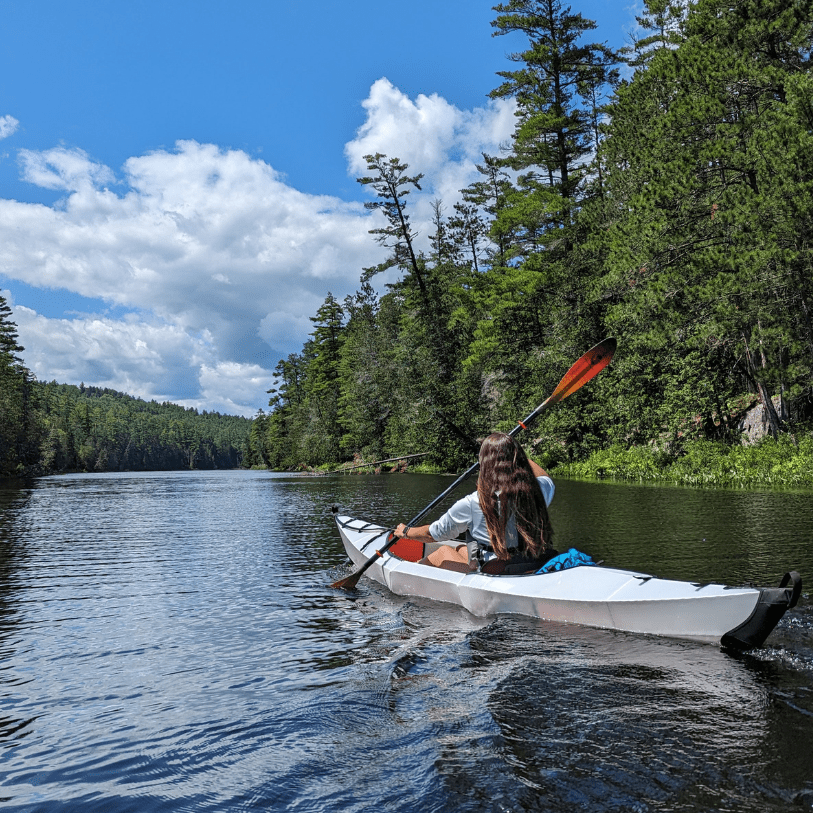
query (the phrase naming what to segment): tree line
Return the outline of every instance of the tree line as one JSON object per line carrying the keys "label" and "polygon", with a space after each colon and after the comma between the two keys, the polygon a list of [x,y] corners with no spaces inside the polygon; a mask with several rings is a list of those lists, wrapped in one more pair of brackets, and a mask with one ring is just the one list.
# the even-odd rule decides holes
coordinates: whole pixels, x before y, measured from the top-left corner
{"label": "tree line", "polygon": [[[451,208],[436,200],[429,250],[419,251],[409,209],[410,193],[421,188],[422,174],[398,159],[377,153],[366,156],[368,174],[357,180],[376,195],[366,206],[381,217],[371,236],[388,251],[383,263],[361,271],[359,291],[341,301],[329,294],[312,319],[314,329],[301,351],[278,362],[269,407],[252,422],[246,453],[248,463],[278,468],[330,464],[360,455],[367,460],[427,450],[434,464],[455,469],[471,460],[472,440],[494,428],[507,428],[548,396],[571,363],[596,342],[612,334],[620,344],[612,366],[563,407],[549,411],[532,432],[533,452],[549,466],[571,464],[607,447],[655,447],[678,457],[693,438],[737,445],[742,408],[758,399],[768,413],[771,435],[798,439],[813,421],[813,280],[810,245],[813,230],[813,89],[810,58],[813,41],[812,0],[646,0],[638,21],[641,37],[618,53],[592,38],[597,25],[557,0],[512,0],[494,7],[493,33],[521,43],[490,96],[516,101],[516,126],[510,144],[498,155],[483,155],[478,178]],[[370,283],[377,274],[395,269],[400,275],[380,296]]]}
{"label": "tree line", "polygon": [[0,476],[59,473],[69,471],[113,471],[236,468],[242,465],[251,424],[249,419],[193,409],[169,403],[149,402],[106,388],[38,382],[25,366],[20,354],[23,350],[6,300],[0,295]]}

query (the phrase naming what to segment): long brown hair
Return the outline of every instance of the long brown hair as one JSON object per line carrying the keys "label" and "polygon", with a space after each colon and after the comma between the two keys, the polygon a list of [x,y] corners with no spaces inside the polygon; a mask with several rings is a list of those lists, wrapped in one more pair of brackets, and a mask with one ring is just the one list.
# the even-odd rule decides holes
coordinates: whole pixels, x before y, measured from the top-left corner
{"label": "long brown hair", "polygon": [[511,516],[515,517],[520,551],[534,559],[550,549],[553,533],[544,497],[523,448],[509,435],[504,433],[493,433],[482,442],[479,455],[480,469],[477,487],[480,505],[484,515],[489,533],[491,546],[500,559],[510,559],[505,543],[507,523]]}

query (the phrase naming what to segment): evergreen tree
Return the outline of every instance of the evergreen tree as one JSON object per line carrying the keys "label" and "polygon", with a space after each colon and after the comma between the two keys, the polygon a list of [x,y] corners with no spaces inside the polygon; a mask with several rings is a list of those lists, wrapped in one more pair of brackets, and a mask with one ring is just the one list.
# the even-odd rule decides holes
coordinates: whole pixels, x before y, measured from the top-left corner
{"label": "evergreen tree", "polygon": [[632,44],[621,50],[627,64],[634,68],[646,67],[653,55],[661,49],[674,50],[685,40],[685,25],[689,8],[689,4],[680,0],[644,0],[644,13],[636,16],[636,21],[640,29],[647,32],[644,37],[635,37]]}
{"label": "evergreen tree", "polygon": [[0,361],[4,365],[3,369],[15,369],[19,371],[23,369],[23,361],[19,355],[24,349],[18,342],[17,325],[10,319],[12,312],[4,296],[0,295]]}
{"label": "evergreen tree", "polygon": [[33,377],[19,354],[25,349],[19,343],[16,323],[11,320],[12,311],[5,298],[0,295],[0,476],[27,473],[34,470],[38,462],[41,427],[36,415],[33,399]]}
{"label": "evergreen tree", "polygon": [[568,203],[578,198],[591,151],[595,149],[593,119],[600,90],[612,80],[611,70],[618,57],[603,44],[579,42],[586,32],[596,29],[594,22],[563,8],[560,0],[511,0],[494,8],[499,14],[492,23],[496,36],[520,32],[528,39],[529,46],[526,50],[511,54],[510,59],[522,65],[517,70],[498,72],[505,81],[490,94],[498,98],[511,97],[516,99],[518,121],[511,154],[507,162],[513,169],[527,172],[521,179],[525,198],[534,197],[541,211],[540,220],[557,226],[568,222],[572,210]]}
{"label": "evergreen tree", "polygon": [[324,302],[319,308],[315,317],[310,317],[315,329],[311,335],[313,340],[308,343],[308,360],[304,386],[306,397],[307,426],[300,442],[309,464],[321,464],[338,461],[341,435],[339,420],[340,385],[339,372],[341,350],[343,342],[344,314],[341,304],[329,292]]}
{"label": "evergreen tree", "polygon": [[365,282],[354,296],[347,296],[343,307],[348,319],[344,334],[339,367],[341,390],[339,401],[339,421],[342,429],[341,450],[344,457],[360,456],[368,460],[382,459],[387,456],[385,448],[385,435],[387,424],[393,409],[393,396],[396,386],[393,367],[393,337],[397,335],[397,322],[384,325],[379,318],[379,300],[371,285]]}
{"label": "evergreen tree", "polygon": [[700,0],[688,12],[679,46],[651,51],[645,68],[619,90],[605,152],[616,167],[612,184],[621,212],[613,232],[605,296],[616,303],[610,316],[620,332],[628,335],[630,351],[623,380],[630,385],[631,423],[652,434],[667,426],[675,436],[699,413],[704,425],[726,431],[727,398],[749,387],[771,411],[771,395],[788,392],[797,404],[810,401],[811,361],[809,244],[811,163],[809,52],[813,36],[813,14],[809,3]]}
{"label": "evergreen tree", "polygon": [[[771,406],[777,395],[786,400],[793,430],[813,419],[813,85],[810,56],[813,45],[813,4],[808,0],[697,0],[691,3],[648,0],[638,21],[645,34],[625,51],[632,74],[618,84],[614,56],[603,44],[583,44],[595,25],[554,0],[512,0],[496,7],[495,34],[525,36],[528,47],[512,55],[517,70],[505,71],[493,95],[517,100],[517,128],[503,157],[483,156],[479,180],[464,190],[449,219],[436,201],[428,255],[418,253],[406,209],[407,193],[421,184],[398,159],[368,155],[369,176],[360,179],[380,196],[367,207],[382,210],[385,225],[372,233],[390,252],[384,263],[364,271],[362,290],[344,301],[341,331],[330,333],[338,303],[326,303],[314,319],[316,330],[300,353],[279,364],[271,416],[258,418],[271,466],[289,466],[359,453],[369,457],[431,450],[431,461],[452,469],[471,459],[461,437],[510,426],[517,417],[550,393],[570,363],[595,341],[614,333],[621,342],[611,375],[600,377],[560,410],[550,410],[536,428],[536,450],[548,465],[574,460],[611,443],[644,444],[669,440],[677,453],[688,436],[738,441],[738,405],[761,399],[777,434],[786,428]],[[373,274],[393,267],[404,273],[379,300],[368,284]],[[85,415],[73,416],[70,428],[79,443],[87,435]],[[321,407],[328,393],[337,394],[335,420]],[[312,449],[317,434],[339,448]]]}
{"label": "evergreen tree", "polygon": [[395,158],[391,158],[379,153],[364,156],[370,175],[357,178],[359,184],[373,187],[378,200],[365,202],[365,208],[372,211],[382,211],[388,225],[378,228],[371,229],[370,233],[376,236],[376,241],[390,251],[390,256],[378,265],[363,269],[362,281],[368,281],[375,275],[395,266],[410,275],[419,287],[421,299],[427,316],[431,313],[424,266],[415,249],[414,242],[415,234],[412,230],[406,208],[410,187],[420,190],[420,181],[424,175],[407,176],[408,165]]}
{"label": "evergreen tree", "polygon": [[272,468],[287,468],[295,466],[305,459],[298,457],[298,443],[301,431],[302,415],[305,402],[304,375],[306,356],[304,351],[302,354],[290,354],[286,359],[280,360],[274,371],[276,385],[269,390],[270,397],[269,404],[272,411],[267,423],[266,456],[268,460],[267,465]]}
{"label": "evergreen tree", "polygon": [[504,81],[491,96],[515,98],[517,105],[517,125],[510,151],[499,163],[516,174],[513,185],[503,176],[499,206],[491,226],[492,239],[503,247],[502,265],[489,268],[483,280],[472,284],[471,309],[478,319],[468,354],[468,364],[490,378],[492,390],[511,394],[493,402],[499,417],[518,412],[549,383],[550,367],[557,355],[601,338],[601,320],[586,305],[589,278],[595,271],[596,254],[583,251],[585,223],[580,215],[592,197],[603,197],[604,175],[596,156],[603,137],[601,122],[607,94],[616,80],[615,54],[603,44],[582,42],[596,24],[553,0],[514,0],[496,7],[495,35],[524,35],[529,47],[510,55],[518,68],[500,73]]}
{"label": "evergreen tree", "polygon": [[[463,202],[474,206],[485,214],[483,219],[488,226],[488,235],[493,243],[491,249],[487,250],[486,261],[490,267],[504,267],[508,264],[509,251],[514,235],[502,225],[497,229],[497,223],[503,224],[500,215],[506,205],[513,186],[503,163],[499,158],[483,153],[483,163],[475,165],[482,178],[474,182],[462,191]],[[467,234],[464,240],[469,241]]]}

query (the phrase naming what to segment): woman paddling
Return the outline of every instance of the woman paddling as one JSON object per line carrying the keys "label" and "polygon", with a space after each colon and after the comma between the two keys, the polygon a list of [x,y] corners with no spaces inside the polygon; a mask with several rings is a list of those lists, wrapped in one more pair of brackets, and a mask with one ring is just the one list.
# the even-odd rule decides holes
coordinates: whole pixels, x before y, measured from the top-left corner
{"label": "woman paddling", "polygon": [[479,455],[480,468],[477,491],[456,502],[445,514],[432,524],[407,529],[403,522],[393,531],[396,537],[413,539],[425,543],[453,541],[465,532],[468,544],[444,545],[421,560],[421,563],[464,572],[479,568],[488,573],[520,572],[538,567],[556,553],[551,546],[553,532],[547,510],[554,493],[554,483],[543,469],[528,458],[520,445],[507,433],[493,433],[482,443]]}

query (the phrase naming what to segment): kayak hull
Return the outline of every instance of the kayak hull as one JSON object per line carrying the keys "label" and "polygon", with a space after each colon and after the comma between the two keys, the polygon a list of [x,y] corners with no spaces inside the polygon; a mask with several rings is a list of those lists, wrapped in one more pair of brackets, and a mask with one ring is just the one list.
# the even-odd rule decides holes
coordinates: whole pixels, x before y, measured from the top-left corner
{"label": "kayak hull", "polygon": [[[798,574],[788,574],[779,588],[733,588],[722,585],[698,584],[662,579],[647,574],[599,566],[581,566],[545,574],[511,576],[456,572],[408,561],[386,551],[366,570],[366,574],[398,595],[423,597],[461,606],[478,617],[508,612],[547,620],[601,628],[719,643],[741,650],[761,645],[787,609],[795,604],[802,586]],[[346,551],[355,566],[361,566],[386,543],[388,529],[365,521],[335,514],[336,523]]]}

